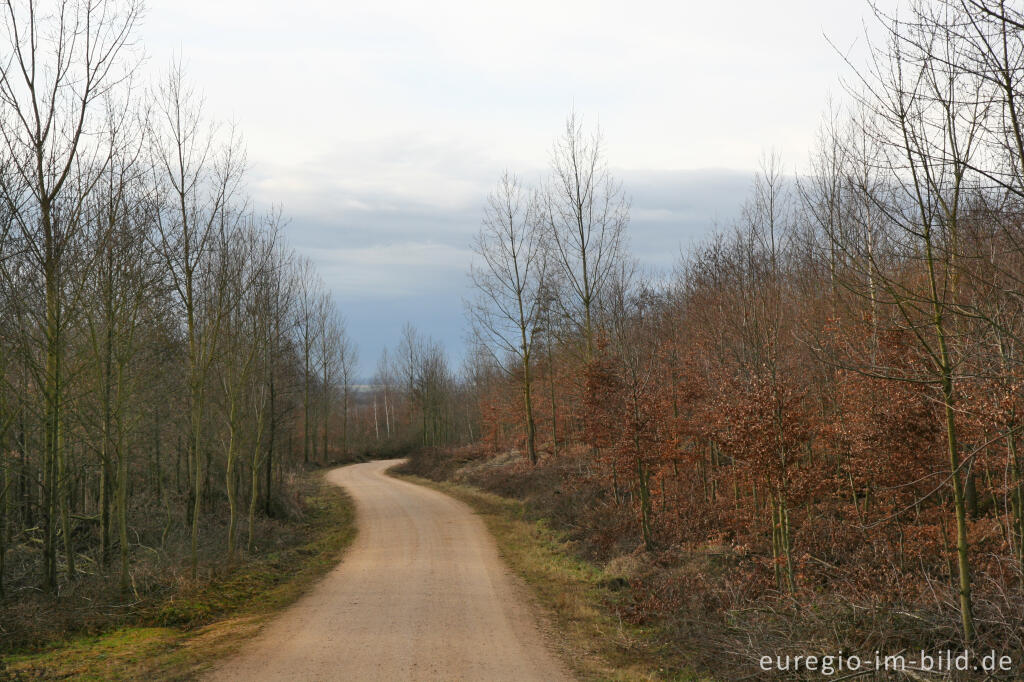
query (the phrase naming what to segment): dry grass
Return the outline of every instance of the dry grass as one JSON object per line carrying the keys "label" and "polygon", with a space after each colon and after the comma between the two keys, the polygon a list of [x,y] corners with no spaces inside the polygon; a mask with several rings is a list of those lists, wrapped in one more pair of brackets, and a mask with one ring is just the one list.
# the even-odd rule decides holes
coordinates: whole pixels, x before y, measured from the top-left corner
{"label": "dry grass", "polygon": [[0,660],[0,679],[24,680],[37,679],[127,680],[142,679],[181,680],[194,678],[220,658],[231,654],[279,609],[295,600],[334,565],[355,536],[354,506],[347,495],[321,478],[305,502],[306,511],[296,536],[303,540],[256,558],[222,575],[197,584],[184,584],[174,594],[134,614],[134,623],[126,627],[114,624],[110,630],[94,635],[76,637],[33,650],[16,651]]}
{"label": "dry grass", "polygon": [[[702,542],[668,542],[646,552],[632,519],[620,513],[630,505],[610,505],[585,475],[586,456],[572,450],[531,465],[516,453],[490,453],[480,447],[416,453],[404,470],[441,482],[437,487],[469,503],[482,514],[514,568],[526,578],[564,636],[567,661],[578,651],[597,660],[574,662],[582,676],[601,679],[691,679],[696,671],[724,679],[824,679],[819,671],[764,672],[759,665],[762,655],[832,655],[840,651],[868,656],[880,652],[959,650],[955,586],[942,581],[916,586],[932,595],[933,601],[919,601],[894,591],[873,592],[860,587],[850,568],[862,570],[861,564],[848,563],[841,567],[821,562],[815,570],[828,572],[824,585],[803,588],[797,598],[773,590],[763,558],[716,538]],[[982,632],[991,634],[980,651],[994,650],[1022,661],[1020,592],[975,579],[975,616]],[[874,567],[869,578],[884,586],[901,584]],[[883,672],[873,676],[861,671],[856,679],[898,679]],[[970,673],[946,675],[945,680],[978,679]],[[1024,679],[1018,670],[993,679]]]}

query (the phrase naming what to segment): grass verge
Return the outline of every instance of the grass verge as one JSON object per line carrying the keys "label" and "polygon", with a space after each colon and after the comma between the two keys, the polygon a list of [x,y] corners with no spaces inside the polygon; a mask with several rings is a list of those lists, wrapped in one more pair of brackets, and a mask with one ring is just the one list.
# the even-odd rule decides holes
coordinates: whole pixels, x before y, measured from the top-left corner
{"label": "grass verge", "polygon": [[267,620],[279,610],[297,599],[309,586],[337,564],[341,554],[355,536],[354,504],[341,489],[322,479],[305,501],[305,514],[302,520],[304,541],[250,561],[226,574],[196,586],[184,586],[177,594],[139,614],[138,624],[97,635],[78,637],[29,652],[11,654],[0,660],[0,680],[60,679],[93,680],[127,680],[142,679],[179,680],[192,679],[212,667],[217,660],[231,654]]}
{"label": "grass verge", "polygon": [[448,482],[438,482],[412,475],[393,474],[403,479],[441,491],[469,505],[483,520],[496,541],[502,557],[529,587],[541,610],[542,624],[559,655],[579,678],[585,680],[708,680],[685,666],[678,657],[660,643],[657,628],[630,625],[617,616],[619,608],[629,597],[625,581],[574,555],[570,544],[544,522],[527,520],[522,503],[465,485]]}

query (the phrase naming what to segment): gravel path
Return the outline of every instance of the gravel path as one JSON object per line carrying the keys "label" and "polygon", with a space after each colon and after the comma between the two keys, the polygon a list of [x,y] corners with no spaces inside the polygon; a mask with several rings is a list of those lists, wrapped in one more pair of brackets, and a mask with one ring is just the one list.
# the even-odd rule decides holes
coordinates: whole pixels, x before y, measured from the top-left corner
{"label": "gravel path", "polygon": [[224,662],[208,680],[569,680],[565,669],[546,648],[521,589],[499,557],[496,546],[481,520],[465,505],[437,491],[386,476],[384,472],[400,460],[358,464],[329,471],[327,480],[346,489],[356,502],[359,535],[343,559],[311,592],[268,624],[237,656]]}

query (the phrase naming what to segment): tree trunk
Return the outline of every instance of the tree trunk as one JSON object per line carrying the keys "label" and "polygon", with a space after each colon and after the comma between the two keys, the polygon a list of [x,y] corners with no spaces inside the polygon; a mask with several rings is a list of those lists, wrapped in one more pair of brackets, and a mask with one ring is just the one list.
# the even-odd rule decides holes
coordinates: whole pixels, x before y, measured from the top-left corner
{"label": "tree trunk", "polygon": [[129,550],[127,512],[128,484],[128,457],[123,451],[123,444],[119,442],[117,448],[118,472],[117,491],[117,511],[120,547],[120,588],[122,592],[127,593],[130,584],[129,565]]}

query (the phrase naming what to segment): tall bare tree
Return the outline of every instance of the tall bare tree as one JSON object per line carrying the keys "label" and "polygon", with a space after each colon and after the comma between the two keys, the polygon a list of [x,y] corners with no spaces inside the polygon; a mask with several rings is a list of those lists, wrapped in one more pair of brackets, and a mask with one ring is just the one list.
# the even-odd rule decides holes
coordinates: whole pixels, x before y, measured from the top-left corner
{"label": "tall bare tree", "polygon": [[349,453],[350,443],[350,423],[351,411],[358,359],[358,349],[348,331],[347,324],[343,317],[339,317],[338,366],[338,378],[341,395],[341,407],[340,450],[341,457],[345,458]]}
{"label": "tall bare tree", "polygon": [[476,336],[508,374],[517,376],[521,384],[527,453],[532,464],[537,462],[536,435],[533,402],[533,353],[544,302],[541,296],[547,276],[548,254],[544,228],[535,199],[514,175],[506,172],[488,198],[482,227],[472,246],[480,262],[471,268],[470,277],[478,293],[477,298],[468,304],[469,316]]}
{"label": "tall bare tree", "polygon": [[314,277],[312,263],[306,259],[299,263],[299,292],[295,315],[295,328],[302,359],[302,382],[303,438],[302,449],[304,462],[308,463],[311,457],[316,458],[313,426],[313,407],[314,355],[321,329],[318,324],[317,305],[319,298],[319,284]]}
{"label": "tall bare tree", "polygon": [[[128,56],[141,10],[140,2],[107,0],[85,2],[65,0],[52,7],[40,7],[33,0],[11,1],[3,3],[5,55],[0,71],[0,115],[5,161],[10,164],[0,191],[32,268],[38,273],[44,298],[39,317],[44,360],[32,370],[45,406],[43,523],[45,527],[43,585],[49,592],[56,588],[55,520],[60,506],[65,543],[70,535],[70,515],[62,489],[66,476],[66,453],[63,441],[67,337],[69,314],[70,257],[86,221],[81,219],[85,201],[110,161],[110,147],[101,131],[103,97],[129,76],[136,62]],[[74,576],[74,553],[66,546],[68,576]]]}
{"label": "tall bare tree", "polygon": [[160,193],[157,217],[160,253],[171,279],[185,323],[188,347],[187,364],[190,426],[189,456],[192,473],[192,576],[198,572],[198,540],[204,478],[206,470],[203,423],[206,401],[206,378],[213,359],[220,328],[220,301],[215,300],[222,290],[203,291],[199,285],[209,261],[212,243],[217,233],[236,211],[232,203],[237,196],[245,168],[245,155],[233,130],[225,143],[218,143],[216,129],[204,122],[201,98],[187,85],[180,63],[173,63],[154,95],[155,109],[150,137],[155,164],[155,180]]}
{"label": "tall bare tree", "polygon": [[[924,277],[907,282],[891,271],[882,277],[882,265],[873,258],[869,264],[879,303],[891,309],[899,326],[912,336],[926,361],[924,375],[906,377],[879,367],[866,370],[887,378],[929,384],[935,388],[942,413],[956,533],[959,601],[963,639],[970,644],[975,638],[970,551],[965,482],[968,478],[957,415],[961,396],[961,369],[952,347],[962,302],[960,277],[963,227],[969,199],[979,182],[973,169],[978,161],[990,102],[982,95],[983,79],[963,66],[963,39],[948,28],[964,20],[953,6],[920,2],[913,4],[906,18],[888,16],[876,7],[876,17],[887,32],[885,45],[875,45],[870,67],[861,76],[858,104],[868,110],[873,126],[869,133],[879,142],[887,191],[868,197],[891,224],[891,246],[899,262],[919,264]],[[868,248],[858,247],[848,250],[867,254]]]}
{"label": "tall bare tree", "polygon": [[571,300],[565,302],[565,306],[582,331],[587,359],[592,357],[594,349],[594,311],[624,250],[625,231],[628,225],[630,205],[621,185],[609,171],[604,153],[603,139],[599,130],[587,134],[580,119],[574,112],[568,117],[562,134],[556,142],[551,154],[551,176],[543,190],[544,221],[548,227],[555,257],[561,266]]}

